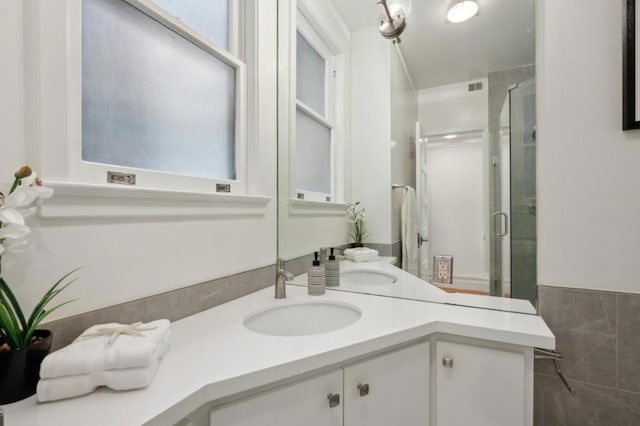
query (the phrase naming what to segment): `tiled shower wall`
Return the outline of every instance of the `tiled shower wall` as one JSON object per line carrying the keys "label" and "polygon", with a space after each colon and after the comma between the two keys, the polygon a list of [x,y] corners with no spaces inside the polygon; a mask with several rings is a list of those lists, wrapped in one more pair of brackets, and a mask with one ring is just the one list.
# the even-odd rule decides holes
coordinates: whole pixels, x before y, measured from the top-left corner
{"label": "tiled shower wall", "polygon": [[558,350],[565,356],[560,365],[571,386],[575,388],[575,395],[570,394],[556,374],[551,360],[537,360],[535,364],[535,426],[639,426],[640,420],[640,295],[539,286],[539,312],[556,336]]}

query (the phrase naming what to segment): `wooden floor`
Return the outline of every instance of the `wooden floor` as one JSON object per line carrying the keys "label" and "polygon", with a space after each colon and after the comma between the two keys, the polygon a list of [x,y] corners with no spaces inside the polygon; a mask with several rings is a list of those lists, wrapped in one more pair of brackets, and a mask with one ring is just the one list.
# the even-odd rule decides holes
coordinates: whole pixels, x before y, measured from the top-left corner
{"label": "wooden floor", "polygon": [[455,288],[443,287],[439,287],[443,290],[449,293],[464,293],[468,294],[485,295],[489,295],[489,293],[487,292],[476,290],[461,289]]}

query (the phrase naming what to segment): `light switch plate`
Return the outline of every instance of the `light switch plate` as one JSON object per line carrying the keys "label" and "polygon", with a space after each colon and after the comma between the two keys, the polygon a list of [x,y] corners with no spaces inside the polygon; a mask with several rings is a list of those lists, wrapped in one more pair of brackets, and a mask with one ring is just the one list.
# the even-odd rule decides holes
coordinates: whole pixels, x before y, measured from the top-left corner
{"label": "light switch plate", "polygon": [[433,273],[432,282],[442,284],[452,284],[453,260],[453,256],[447,255],[433,255]]}

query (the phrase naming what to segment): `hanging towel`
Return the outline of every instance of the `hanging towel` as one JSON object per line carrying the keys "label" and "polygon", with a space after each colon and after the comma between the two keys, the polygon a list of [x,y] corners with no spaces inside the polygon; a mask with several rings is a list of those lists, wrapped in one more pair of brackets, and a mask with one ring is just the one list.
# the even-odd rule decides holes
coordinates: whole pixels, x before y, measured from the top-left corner
{"label": "hanging towel", "polygon": [[417,226],[417,209],[416,194],[413,188],[408,187],[404,190],[403,195],[401,213],[402,265],[404,270],[414,275],[418,276],[418,254],[417,235],[418,231]]}
{"label": "hanging towel", "polygon": [[112,323],[92,326],[68,346],[48,355],[41,364],[40,375],[42,379],[89,374],[109,370],[133,368],[144,368],[149,366],[158,359],[163,349],[163,345],[167,347],[170,334],[170,322],[166,319],[149,322],[145,324],[140,324],[140,336],[134,335],[121,334],[109,345],[110,335],[104,335],[93,337],[86,336],[101,330],[122,326],[122,324]]}

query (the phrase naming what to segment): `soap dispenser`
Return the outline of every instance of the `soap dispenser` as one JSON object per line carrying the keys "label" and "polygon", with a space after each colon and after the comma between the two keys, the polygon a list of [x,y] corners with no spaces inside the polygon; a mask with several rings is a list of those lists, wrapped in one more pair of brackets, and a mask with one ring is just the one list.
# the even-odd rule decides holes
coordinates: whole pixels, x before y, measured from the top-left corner
{"label": "soap dispenser", "polygon": [[326,260],[325,265],[326,287],[335,287],[339,286],[340,282],[340,264],[335,255],[334,254],[334,248],[330,248],[330,254],[327,261]]}
{"label": "soap dispenser", "polygon": [[313,295],[321,295],[325,294],[325,286],[326,282],[325,277],[325,269],[323,265],[321,265],[318,252],[314,252],[314,259],[311,266],[308,270],[308,294]]}

